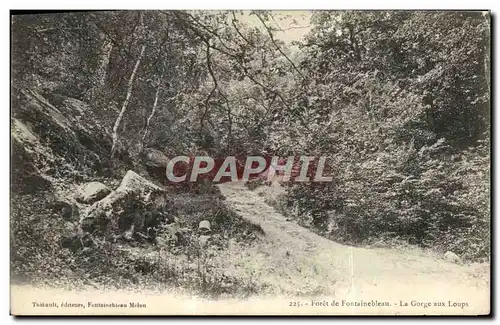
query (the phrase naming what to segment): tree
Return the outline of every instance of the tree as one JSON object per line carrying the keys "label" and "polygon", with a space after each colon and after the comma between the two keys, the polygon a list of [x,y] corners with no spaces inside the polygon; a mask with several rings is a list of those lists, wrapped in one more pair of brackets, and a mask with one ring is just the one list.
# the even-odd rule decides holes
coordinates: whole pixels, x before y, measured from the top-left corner
{"label": "tree", "polygon": [[126,97],[124,101],[120,112],[115,122],[113,129],[113,142],[111,152],[112,159],[116,151],[116,147],[118,139],[118,129],[128,106],[132,92],[134,80],[139,66],[145,51],[147,45],[142,45],[141,50],[131,74],[128,84]]}

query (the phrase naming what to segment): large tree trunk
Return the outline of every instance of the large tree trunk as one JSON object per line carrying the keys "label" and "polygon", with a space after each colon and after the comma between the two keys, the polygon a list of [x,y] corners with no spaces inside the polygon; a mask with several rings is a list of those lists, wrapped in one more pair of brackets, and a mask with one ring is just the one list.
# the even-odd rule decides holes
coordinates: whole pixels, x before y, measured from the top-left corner
{"label": "large tree trunk", "polygon": [[150,114],[147,119],[146,123],[144,127],[144,132],[140,141],[139,147],[141,152],[143,149],[145,140],[148,134],[149,128],[150,123],[156,112],[156,108],[158,103],[159,96],[162,85],[163,78],[164,74],[163,70],[162,73],[159,79],[159,82],[156,90],[155,97],[152,109]]}
{"label": "large tree trunk", "polygon": [[118,129],[120,125],[127,108],[132,92],[134,79],[141,61],[144,54],[145,49],[145,45],[143,45],[140,53],[128,82],[128,87],[126,97],[124,101],[120,112],[115,122],[113,129],[112,140],[111,158],[113,158],[115,153],[118,139]]}

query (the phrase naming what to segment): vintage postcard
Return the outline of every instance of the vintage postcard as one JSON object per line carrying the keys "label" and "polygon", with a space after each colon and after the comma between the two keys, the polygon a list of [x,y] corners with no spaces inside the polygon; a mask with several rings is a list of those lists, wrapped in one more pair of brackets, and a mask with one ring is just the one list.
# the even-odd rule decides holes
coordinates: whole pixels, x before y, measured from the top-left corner
{"label": "vintage postcard", "polygon": [[39,13],[11,12],[11,204],[10,225],[11,315],[487,315],[491,314],[490,116],[491,24],[489,11],[273,11],[120,10]]}

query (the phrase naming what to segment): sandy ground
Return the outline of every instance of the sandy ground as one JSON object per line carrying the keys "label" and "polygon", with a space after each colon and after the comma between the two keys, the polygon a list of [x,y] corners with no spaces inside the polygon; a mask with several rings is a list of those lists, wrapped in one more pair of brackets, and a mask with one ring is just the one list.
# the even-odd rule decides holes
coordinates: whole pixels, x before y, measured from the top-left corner
{"label": "sandy ground", "polygon": [[255,276],[281,294],[289,296],[321,296],[356,301],[374,299],[400,305],[408,302],[411,308],[412,301],[436,303],[443,303],[447,306],[439,309],[443,312],[489,313],[489,264],[458,265],[444,260],[436,254],[416,249],[401,250],[381,248],[362,248],[343,245],[320,236],[290,221],[264,202],[264,196],[258,194],[259,190],[250,191],[241,183],[226,183],[219,186],[229,205],[247,220],[261,226],[266,235],[255,245],[244,250],[237,247],[229,254],[239,262],[235,265],[241,269],[251,270]]}
{"label": "sandy ground", "polygon": [[[218,185],[228,204],[244,218],[255,224],[259,224],[266,233],[250,244],[233,241],[228,248],[215,255],[210,262],[219,271],[259,285],[259,292],[247,298],[229,297],[216,300],[194,296],[186,290],[130,288],[123,290],[110,290],[94,288],[77,292],[60,289],[48,289],[25,286],[11,286],[11,310],[12,314],[37,315],[43,314],[127,315],[135,314],[150,315],[358,315],[484,315],[490,312],[489,264],[458,265],[447,261],[437,254],[414,248],[391,249],[385,248],[360,248],[340,244],[320,236],[290,221],[265,203],[265,199],[284,191],[279,186],[261,187],[251,191],[239,182]],[[143,304],[145,308],[105,308],[89,307],[89,302],[95,303],[112,302],[127,304],[134,302]],[[60,305],[56,308],[34,307],[33,302],[53,302]],[[80,304],[87,307],[61,308],[63,301]]]}

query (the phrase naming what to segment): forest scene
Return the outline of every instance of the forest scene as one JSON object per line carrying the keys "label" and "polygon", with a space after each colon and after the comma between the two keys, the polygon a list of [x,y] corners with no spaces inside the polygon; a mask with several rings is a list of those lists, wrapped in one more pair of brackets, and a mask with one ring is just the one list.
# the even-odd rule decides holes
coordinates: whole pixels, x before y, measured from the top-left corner
{"label": "forest scene", "polygon": [[[430,288],[444,286],[465,292],[488,291],[491,235],[490,200],[490,112],[491,60],[489,11],[238,11],[122,10],[15,14],[11,16],[11,165],[10,266],[12,283],[78,288],[149,288],[182,292],[211,298],[274,295],[296,295],[309,296],[347,292],[345,254],[354,254],[356,290],[385,290],[394,277],[403,287],[421,276]],[[236,184],[201,181],[174,185],[165,180],[166,163],[175,156],[251,157],[264,152],[283,157],[306,155],[327,157],[325,167],[333,178],[331,182],[271,182],[260,178]]]}

